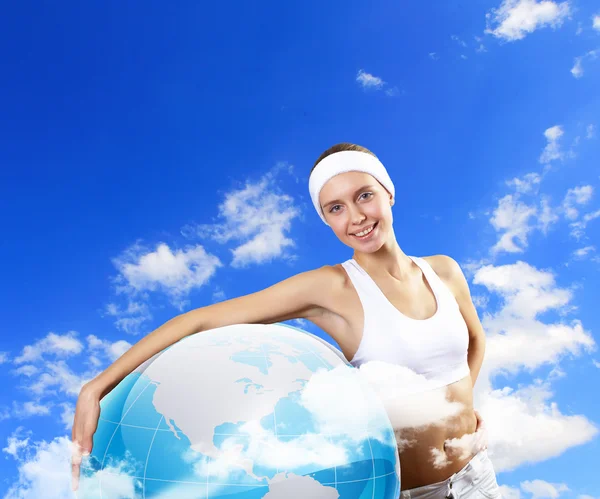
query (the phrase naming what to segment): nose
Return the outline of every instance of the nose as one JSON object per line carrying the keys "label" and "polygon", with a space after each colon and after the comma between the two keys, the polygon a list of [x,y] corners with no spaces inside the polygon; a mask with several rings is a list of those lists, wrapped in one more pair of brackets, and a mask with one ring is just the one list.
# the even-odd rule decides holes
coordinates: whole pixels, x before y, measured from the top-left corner
{"label": "nose", "polygon": [[353,224],[356,225],[360,225],[366,218],[366,217],[360,210],[353,208],[352,208],[350,212],[350,220],[351,218]]}

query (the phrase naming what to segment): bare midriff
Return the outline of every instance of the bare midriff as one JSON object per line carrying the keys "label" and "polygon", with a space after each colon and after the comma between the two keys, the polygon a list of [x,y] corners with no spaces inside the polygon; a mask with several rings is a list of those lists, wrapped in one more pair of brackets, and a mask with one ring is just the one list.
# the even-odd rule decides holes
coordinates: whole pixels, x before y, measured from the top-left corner
{"label": "bare midriff", "polygon": [[470,460],[473,456],[473,452],[469,452],[445,445],[448,440],[461,438],[466,434],[475,433],[477,422],[473,409],[471,376],[468,376],[459,381],[451,384],[446,389],[446,397],[448,401],[461,403],[462,407],[459,413],[445,420],[439,424],[431,425],[422,428],[397,430],[396,435],[399,444],[399,453],[401,469],[401,489],[406,490],[443,481],[462,469]]}

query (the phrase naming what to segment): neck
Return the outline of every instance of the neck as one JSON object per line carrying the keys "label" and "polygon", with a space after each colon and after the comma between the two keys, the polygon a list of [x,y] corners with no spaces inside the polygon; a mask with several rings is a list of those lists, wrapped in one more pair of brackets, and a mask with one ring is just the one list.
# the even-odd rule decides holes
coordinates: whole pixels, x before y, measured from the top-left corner
{"label": "neck", "polygon": [[357,261],[360,266],[371,275],[384,276],[392,277],[398,280],[405,280],[411,277],[414,273],[414,265],[412,261],[403,251],[400,247],[392,230],[389,238],[380,249],[371,253],[362,252],[355,250],[352,258]]}

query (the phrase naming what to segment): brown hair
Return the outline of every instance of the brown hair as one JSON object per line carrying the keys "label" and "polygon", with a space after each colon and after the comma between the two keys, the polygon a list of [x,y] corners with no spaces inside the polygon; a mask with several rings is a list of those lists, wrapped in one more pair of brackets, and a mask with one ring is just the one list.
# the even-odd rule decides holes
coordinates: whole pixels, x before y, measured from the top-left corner
{"label": "brown hair", "polygon": [[311,173],[319,163],[321,161],[328,156],[335,153],[343,151],[355,151],[364,152],[370,154],[375,157],[377,157],[373,152],[366,148],[362,146],[355,144],[346,142],[342,142],[335,145],[331,147],[322,153],[313,166],[311,170]]}

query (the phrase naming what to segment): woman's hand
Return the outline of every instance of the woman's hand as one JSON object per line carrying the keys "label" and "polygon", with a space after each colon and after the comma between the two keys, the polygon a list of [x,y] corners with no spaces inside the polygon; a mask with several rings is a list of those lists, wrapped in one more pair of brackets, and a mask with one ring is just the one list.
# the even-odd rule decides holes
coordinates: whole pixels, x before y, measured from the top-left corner
{"label": "woman's hand", "polygon": [[90,384],[82,386],[76,405],[74,420],[72,431],[72,488],[74,491],[78,489],[80,472],[80,466],[82,461],[82,457],[90,454],[92,449],[93,436],[96,430],[100,413],[100,396],[98,391]]}

